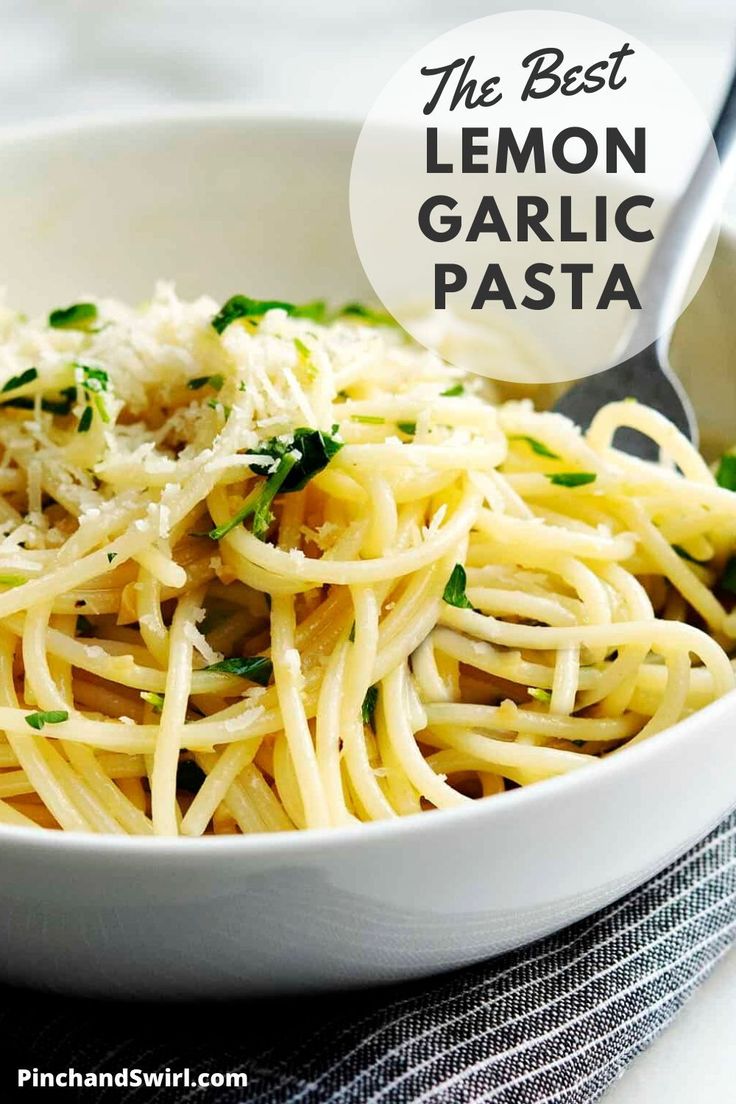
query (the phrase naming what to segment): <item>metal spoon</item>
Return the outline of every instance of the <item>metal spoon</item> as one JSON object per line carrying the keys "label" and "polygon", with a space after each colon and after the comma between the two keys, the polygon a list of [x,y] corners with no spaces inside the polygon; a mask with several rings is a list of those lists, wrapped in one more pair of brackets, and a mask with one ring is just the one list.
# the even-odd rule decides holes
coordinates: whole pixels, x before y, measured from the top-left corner
{"label": "metal spoon", "polygon": [[[620,363],[577,383],[560,398],[554,409],[570,418],[583,428],[587,428],[596,412],[608,402],[631,397],[660,411],[697,445],[698,441],[697,421],[688,396],[669,364],[671,330],[667,330],[666,319],[675,317],[708,234],[718,216],[721,200],[736,171],[736,76],[735,72],[713,131],[713,138],[720,162],[704,153],[685,191],[676,204],[657,243],[642,289],[642,301],[653,305],[639,320],[630,341],[640,345],[645,337],[645,348],[633,355],[624,355]],[[650,439],[633,430],[623,429],[616,434],[616,446],[648,460],[656,458],[657,448]]]}

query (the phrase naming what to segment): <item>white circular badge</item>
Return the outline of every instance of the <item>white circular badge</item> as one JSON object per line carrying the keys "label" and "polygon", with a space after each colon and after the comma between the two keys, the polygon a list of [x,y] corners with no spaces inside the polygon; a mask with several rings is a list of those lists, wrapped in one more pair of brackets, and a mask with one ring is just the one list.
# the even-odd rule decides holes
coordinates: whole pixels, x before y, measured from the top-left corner
{"label": "white circular badge", "polygon": [[624,348],[629,356],[671,327],[699,285],[711,259],[717,235],[713,231],[680,309],[662,319],[644,276],[673,201],[683,191],[701,155],[718,161],[710,129],[692,94],[668,64],[630,34],[608,24],[568,12],[524,11],[494,15],[460,26],[429,43],[390,79],[369,113],[356,146],[350,185],[350,208],[356,246],[367,275],[379,299],[410,334],[457,365],[500,380],[526,384],[571,380],[598,372],[616,361]]}

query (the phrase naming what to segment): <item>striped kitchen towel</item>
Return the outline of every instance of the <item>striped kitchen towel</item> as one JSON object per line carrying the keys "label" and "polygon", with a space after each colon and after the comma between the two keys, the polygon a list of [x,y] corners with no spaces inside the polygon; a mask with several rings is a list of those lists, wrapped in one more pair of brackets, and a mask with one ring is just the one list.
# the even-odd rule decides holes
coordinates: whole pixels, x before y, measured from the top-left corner
{"label": "striped kitchen towel", "polygon": [[44,1070],[116,1071],[133,1067],[148,1072],[189,1069],[193,1072],[243,1070],[248,1074],[247,1089],[79,1089],[77,1098],[89,1102],[207,1104],[369,1104],[463,1104],[480,1101],[502,1104],[584,1104],[596,1100],[642,1049],[664,1028],[726,950],[736,934],[736,817],[735,813],[690,852],[645,885],[603,911],[525,949],[440,978],[370,992],[212,1005],[155,1005],[111,1004],[5,990],[0,1017],[8,1088],[15,1086],[15,1065]]}

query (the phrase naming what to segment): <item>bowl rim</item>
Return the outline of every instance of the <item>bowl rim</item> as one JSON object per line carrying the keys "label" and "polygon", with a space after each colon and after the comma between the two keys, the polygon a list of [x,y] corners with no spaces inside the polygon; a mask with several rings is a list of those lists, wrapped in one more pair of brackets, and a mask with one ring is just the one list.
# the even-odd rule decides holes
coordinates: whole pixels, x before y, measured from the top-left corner
{"label": "bowl rim", "polygon": [[[0,824],[0,848],[17,847],[121,857],[151,855],[160,858],[231,854],[288,857],[295,852],[316,852],[389,843],[395,839],[418,835],[429,843],[436,832],[451,834],[465,824],[486,821],[489,827],[500,818],[515,816],[531,802],[537,806],[555,803],[575,794],[580,786],[604,788],[613,781],[637,773],[640,765],[652,760],[665,762],[670,750],[686,744],[705,726],[730,712],[736,716],[736,688],[727,694],[620,755],[592,761],[584,767],[460,807],[436,811],[437,815],[424,813],[350,825],[283,832],[200,836],[149,836],[113,835],[42,829]],[[356,134],[363,121],[351,113],[289,109],[278,106],[215,102],[169,105],[48,117],[0,127],[0,146],[12,146],[86,132],[154,128],[169,124],[190,125],[225,122],[259,125],[305,126]],[[720,229],[720,239],[736,251],[736,222],[726,219]]]}
{"label": "bowl rim", "polygon": [[215,101],[209,102],[183,101],[176,104],[164,104],[141,108],[104,109],[97,111],[70,113],[32,118],[16,123],[0,122],[0,144],[20,143],[28,139],[38,140],[49,139],[91,130],[143,129],[175,124],[188,125],[224,122],[251,124],[310,125],[338,130],[357,132],[365,121],[354,113],[337,109],[326,111],[285,107],[277,104],[245,104],[232,101]]}

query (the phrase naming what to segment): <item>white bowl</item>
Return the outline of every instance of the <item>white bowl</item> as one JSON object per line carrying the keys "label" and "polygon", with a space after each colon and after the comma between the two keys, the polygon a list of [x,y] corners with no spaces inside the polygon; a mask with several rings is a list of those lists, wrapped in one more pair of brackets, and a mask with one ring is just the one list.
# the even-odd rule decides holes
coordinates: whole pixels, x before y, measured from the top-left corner
{"label": "white bowl", "polygon": [[[610,903],[684,851],[736,803],[736,694],[732,694],[668,731],[602,764],[462,809],[352,828],[269,836],[193,839],[106,838],[18,829],[0,829],[0,974],[9,981],[101,995],[222,996],[384,982],[446,970],[526,943]],[[355,131],[353,124],[209,110],[133,119],[90,120],[0,134],[0,279],[18,308],[46,310],[90,293],[146,298],[156,276],[175,278],[182,294],[245,292],[264,297],[349,299],[367,292],[353,246],[347,211],[347,179]],[[698,367],[690,382],[712,433],[722,439],[734,422],[736,386],[728,358],[736,334],[734,237],[723,237],[711,274],[680,329],[675,359]]]}

